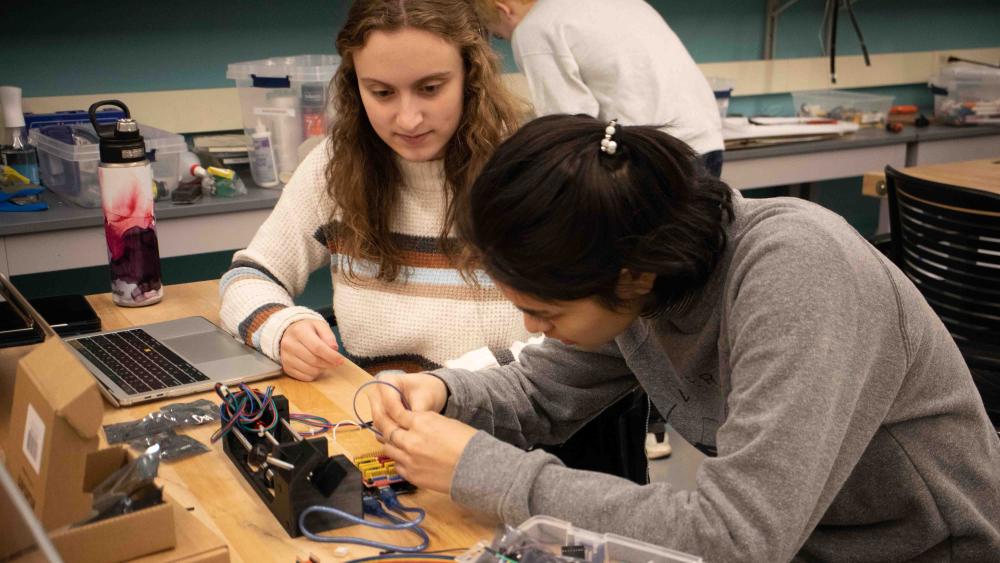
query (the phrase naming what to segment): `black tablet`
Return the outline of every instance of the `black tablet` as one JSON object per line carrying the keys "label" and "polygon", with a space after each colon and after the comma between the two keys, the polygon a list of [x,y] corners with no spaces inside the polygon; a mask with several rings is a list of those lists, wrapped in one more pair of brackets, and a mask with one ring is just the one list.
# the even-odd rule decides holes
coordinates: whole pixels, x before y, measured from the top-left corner
{"label": "black tablet", "polygon": [[68,336],[98,331],[102,328],[100,319],[83,295],[64,295],[31,299],[28,300],[41,317],[45,319],[56,333],[63,336]]}

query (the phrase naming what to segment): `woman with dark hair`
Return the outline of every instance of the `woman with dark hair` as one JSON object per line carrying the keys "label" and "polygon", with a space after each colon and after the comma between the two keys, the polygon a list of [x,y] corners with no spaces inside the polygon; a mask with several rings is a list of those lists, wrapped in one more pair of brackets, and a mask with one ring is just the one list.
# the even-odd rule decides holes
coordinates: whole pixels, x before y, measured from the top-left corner
{"label": "woman with dark hair", "polygon": [[[479,262],[523,313],[527,328],[547,334],[543,344],[525,347],[517,363],[478,372],[449,369],[385,380],[399,386],[412,411],[404,408],[399,394],[381,385],[370,394],[374,419],[401,474],[419,486],[450,493],[454,500],[515,524],[534,514],[548,514],[593,531],[617,533],[718,561],[856,560],[995,560],[1000,549],[1000,447],[956,343],[910,281],[838,216],[798,198],[746,199],[700,169],[686,145],[655,129],[604,124],[586,116],[551,116],[527,124],[496,151],[469,193],[468,213],[459,218],[460,232],[477,252]],[[643,486],[612,476],[568,469],[550,454],[520,448],[561,441],[613,401],[639,385],[686,440],[718,450],[701,465],[695,491],[678,490],[663,482]]]}
{"label": "woman with dark hair", "polygon": [[298,167],[276,207],[245,250],[239,251],[220,283],[222,325],[242,341],[280,362],[287,375],[309,381],[343,360],[331,328],[319,313],[294,304],[291,297],[302,292],[311,272],[330,267],[334,289],[333,306],[345,353],[371,374],[386,370],[416,371],[431,369],[472,354],[466,365],[495,365],[514,358],[509,346],[527,338],[518,313],[486,277],[478,287],[466,282],[457,266],[463,251],[454,234],[455,218],[464,195],[493,150],[518,124],[518,107],[501,82],[498,60],[471,6],[446,0],[370,0],[353,2],[336,43],[342,62],[329,87],[335,116],[328,140],[313,150]]}

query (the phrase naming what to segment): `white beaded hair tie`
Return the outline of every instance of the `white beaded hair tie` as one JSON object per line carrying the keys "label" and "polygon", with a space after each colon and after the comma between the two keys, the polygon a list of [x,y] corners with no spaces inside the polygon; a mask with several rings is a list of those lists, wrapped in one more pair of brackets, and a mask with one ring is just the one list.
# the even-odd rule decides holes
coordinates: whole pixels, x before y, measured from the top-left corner
{"label": "white beaded hair tie", "polygon": [[612,138],[616,131],[617,119],[611,119],[605,129],[605,135],[601,142],[601,151],[609,155],[613,155],[616,153],[618,146],[616,142]]}

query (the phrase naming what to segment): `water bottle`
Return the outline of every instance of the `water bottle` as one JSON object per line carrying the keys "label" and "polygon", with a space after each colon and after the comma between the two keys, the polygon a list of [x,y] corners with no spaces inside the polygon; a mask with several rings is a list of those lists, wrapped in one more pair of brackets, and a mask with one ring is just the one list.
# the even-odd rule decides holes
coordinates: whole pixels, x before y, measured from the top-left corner
{"label": "water bottle", "polygon": [[[162,298],[161,270],[155,225],[154,206],[154,187],[150,163],[146,158],[144,141],[126,105],[117,100],[104,100],[89,107],[89,117],[99,137],[100,162],[98,172],[110,269],[113,300],[118,306],[135,307],[158,303]],[[126,116],[113,124],[101,125],[97,123],[96,110],[105,105],[117,106]]]}

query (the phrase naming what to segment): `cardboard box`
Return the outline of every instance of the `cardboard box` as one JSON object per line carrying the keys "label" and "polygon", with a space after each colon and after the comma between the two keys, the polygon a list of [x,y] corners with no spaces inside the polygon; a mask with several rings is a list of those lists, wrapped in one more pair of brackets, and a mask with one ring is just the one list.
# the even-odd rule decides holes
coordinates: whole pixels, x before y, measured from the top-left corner
{"label": "cardboard box", "polygon": [[21,358],[32,350],[37,345],[33,344],[27,346],[0,348],[0,461],[6,464],[6,455],[4,451],[7,441],[8,432],[10,428],[10,419],[13,402],[14,389],[16,378],[17,365]]}
{"label": "cardboard box", "polygon": [[[52,543],[66,563],[111,563],[123,561],[146,563],[229,563],[228,545],[180,504],[165,494],[164,503],[124,515],[77,527],[63,527],[48,533]],[[110,448],[91,454],[88,458],[84,488],[90,492],[109,475],[132,459],[124,448]],[[47,560],[40,552],[28,549],[21,556],[13,556],[12,563],[41,563]],[[0,548],[0,560],[31,545],[29,537],[18,543],[7,542],[6,549]]]}
{"label": "cardboard box", "polygon": [[[128,560],[152,554],[150,562],[187,561],[229,561],[226,544],[191,515],[170,501],[135,512],[74,528],[67,526],[87,518],[92,509],[92,490],[109,475],[129,461],[128,450],[118,447],[97,451],[104,406],[96,381],[60,339],[49,338],[22,356],[17,363],[16,378],[5,446],[6,466],[58,550],[68,562],[92,563]],[[179,538],[183,545],[177,549]]]}
{"label": "cardboard box", "polygon": [[104,406],[96,381],[60,339],[50,338],[19,359],[5,452],[8,470],[46,529],[50,530],[83,519],[91,511],[91,497],[82,490],[88,455],[96,451]]}
{"label": "cardboard box", "polygon": [[212,531],[195,516],[171,498],[169,502],[173,510],[176,534],[176,547],[168,551],[164,551],[135,560],[133,563],[229,563],[230,559],[228,547],[225,541]]}
{"label": "cardboard box", "polygon": [[[173,548],[176,543],[174,512],[172,505],[167,501],[158,505],[82,526],[54,530],[49,534],[53,544],[67,562],[80,563],[99,563],[123,561]],[[116,446],[87,455],[86,472],[79,491],[89,499],[93,490],[116,470],[128,463],[130,458],[126,449]]]}

